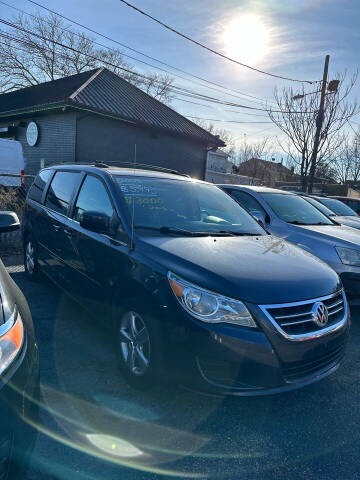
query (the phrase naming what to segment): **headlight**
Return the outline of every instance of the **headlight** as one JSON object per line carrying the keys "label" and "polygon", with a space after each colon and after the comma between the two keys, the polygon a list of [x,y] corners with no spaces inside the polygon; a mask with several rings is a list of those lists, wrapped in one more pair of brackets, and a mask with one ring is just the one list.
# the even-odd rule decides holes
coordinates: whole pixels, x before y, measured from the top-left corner
{"label": "headlight", "polygon": [[343,264],[355,266],[360,266],[360,250],[342,247],[335,247],[336,250]]}
{"label": "headlight", "polygon": [[186,311],[196,318],[204,322],[213,323],[230,323],[242,326],[256,328],[256,325],[250,313],[242,302],[237,300],[233,299],[211,292],[192,284],[169,272],[168,275],[169,282],[173,292],[180,303]]}
{"label": "headlight", "polygon": [[23,343],[24,333],[22,321],[19,313],[15,310],[12,315],[4,324],[0,326],[0,374],[2,374],[9,366],[15,358],[21,349]]}

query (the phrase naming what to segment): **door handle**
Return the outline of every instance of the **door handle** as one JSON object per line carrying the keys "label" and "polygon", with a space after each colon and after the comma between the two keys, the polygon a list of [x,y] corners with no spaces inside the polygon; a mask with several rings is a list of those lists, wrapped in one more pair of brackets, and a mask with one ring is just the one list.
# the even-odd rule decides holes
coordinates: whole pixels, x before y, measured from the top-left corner
{"label": "door handle", "polygon": [[71,230],[67,229],[64,229],[64,233],[69,237],[72,237],[73,234]]}
{"label": "door handle", "polygon": [[54,224],[53,226],[52,224],[53,229],[57,232],[61,230],[61,226],[59,225]]}

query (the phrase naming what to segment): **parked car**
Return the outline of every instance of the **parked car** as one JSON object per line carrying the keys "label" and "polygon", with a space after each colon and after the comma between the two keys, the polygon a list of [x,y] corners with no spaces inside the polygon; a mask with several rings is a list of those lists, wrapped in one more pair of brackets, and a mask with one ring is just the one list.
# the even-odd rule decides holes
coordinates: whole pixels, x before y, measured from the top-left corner
{"label": "parked car", "polygon": [[[28,424],[31,422],[36,424],[38,416],[39,376],[38,353],[32,320],[28,305],[22,293],[11,278],[0,259],[0,299],[1,303],[0,316],[0,416],[1,420],[0,433],[0,479],[23,479],[24,475],[36,437],[36,430]],[[0,233],[11,231],[19,228],[19,220],[14,212],[0,212]]]}
{"label": "parked car", "polygon": [[340,276],[346,291],[352,301],[357,302],[360,298],[360,232],[353,228],[341,225],[325,215],[301,196],[281,190],[262,187],[224,185],[220,187],[229,194],[241,205],[245,208],[264,224],[265,228],[274,235],[281,237],[315,255],[330,265]]}
{"label": "parked car", "polygon": [[324,263],[303,250],[266,233],[254,218],[216,186],[180,175],[144,170],[69,165],[44,169],[38,175],[28,194],[23,226],[26,273],[32,279],[43,272],[92,311],[99,329],[109,327],[115,339],[121,370],[130,383],[140,387],[151,386],[158,378],[175,378],[194,387],[219,392],[252,395],[278,392],[300,387],[320,379],[336,369],[342,357],[349,327],[349,313],[346,299],[338,275]]}
{"label": "parked car", "polygon": [[0,175],[0,185],[7,187],[18,187],[22,186],[22,175],[24,174],[25,162],[21,142],[13,140],[5,139],[0,139],[0,172],[8,175]]}
{"label": "parked car", "polygon": [[356,213],[349,207],[343,203],[335,199],[326,197],[310,196],[310,195],[301,193],[300,195],[317,208],[324,214],[329,217],[336,222],[353,228],[360,229],[360,219]]}
{"label": "parked car", "polygon": [[353,210],[359,215],[360,215],[360,198],[347,197],[341,196],[333,196],[328,198],[333,198],[338,200],[342,202]]}

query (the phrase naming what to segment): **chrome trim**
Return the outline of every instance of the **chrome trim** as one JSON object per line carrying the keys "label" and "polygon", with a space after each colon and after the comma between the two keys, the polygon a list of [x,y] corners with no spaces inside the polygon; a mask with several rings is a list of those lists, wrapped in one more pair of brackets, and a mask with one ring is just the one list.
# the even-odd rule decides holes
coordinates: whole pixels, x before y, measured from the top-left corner
{"label": "chrome trim", "polygon": [[343,306],[340,307],[335,310],[331,310],[333,311],[328,312],[328,316],[333,315],[339,312],[343,309]]}
{"label": "chrome trim", "polygon": [[[346,324],[348,316],[348,305],[344,291],[343,289],[333,294],[309,300],[288,303],[278,304],[259,305],[259,307],[278,332],[282,334],[287,340],[294,341],[301,341],[315,339],[331,333],[342,328]],[[323,301],[338,296],[341,292],[344,305],[344,315],[342,319],[335,324],[325,328],[304,334],[297,334],[295,335],[287,334],[270,314],[267,309],[283,308],[303,305],[312,304],[318,301]]]}
{"label": "chrome trim", "polygon": [[341,301],[340,299],[339,301],[327,306],[328,310],[333,308],[343,303],[342,299]]}
{"label": "chrome trim", "polygon": [[[277,320],[282,320],[288,318],[293,318],[300,317],[308,315],[311,315],[312,313],[310,310],[309,312],[299,313],[300,314],[287,315],[275,316],[274,318]],[[275,306],[274,308],[276,308]]]}

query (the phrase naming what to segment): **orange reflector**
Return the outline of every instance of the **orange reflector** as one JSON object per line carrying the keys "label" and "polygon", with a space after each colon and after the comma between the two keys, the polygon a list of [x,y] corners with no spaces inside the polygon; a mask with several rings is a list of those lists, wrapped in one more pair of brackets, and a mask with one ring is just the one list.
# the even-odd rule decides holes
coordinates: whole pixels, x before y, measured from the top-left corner
{"label": "orange reflector", "polygon": [[177,282],[171,278],[169,278],[169,282],[174,293],[177,297],[181,297],[183,292],[184,291],[186,287]]}
{"label": "orange reflector", "polygon": [[0,342],[7,340],[13,343],[14,346],[16,350],[19,350],[22,344],[23,340],[23,325],[19,314],[18,317],[13,327],[4,335],[0,337]]}

